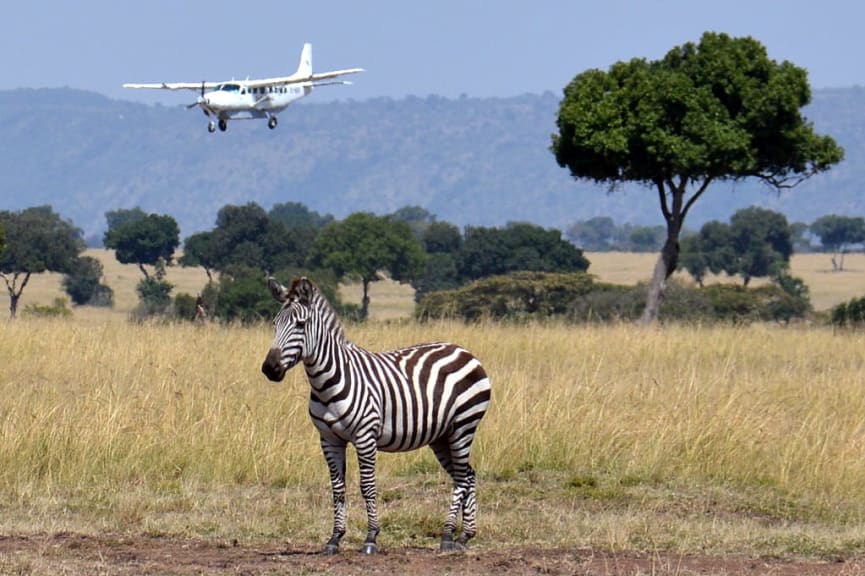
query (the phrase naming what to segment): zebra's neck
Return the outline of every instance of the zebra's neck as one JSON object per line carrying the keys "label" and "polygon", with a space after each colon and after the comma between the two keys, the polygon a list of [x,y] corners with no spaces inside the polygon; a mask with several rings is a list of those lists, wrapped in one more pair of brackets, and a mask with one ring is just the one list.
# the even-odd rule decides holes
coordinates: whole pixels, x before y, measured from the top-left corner
{"label": "zebra's neck", "polygon": [[348,363],[348,356],[351,350],[358,350],[358,347],[348,342],[341,322],[333,309],[323,296],[317,294],[315,299],[311,302],[312,314],[307,324],[307,330],[309,330],[308,355],[304,360],[307,375],[313,388],[319,389],[345,379],[343,372]]}

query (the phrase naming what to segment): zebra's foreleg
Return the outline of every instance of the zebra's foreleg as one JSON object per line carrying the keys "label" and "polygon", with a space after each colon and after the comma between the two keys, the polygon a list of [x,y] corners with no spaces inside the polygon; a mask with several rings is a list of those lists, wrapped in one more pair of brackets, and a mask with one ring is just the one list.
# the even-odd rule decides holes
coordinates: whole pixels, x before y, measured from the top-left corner
{"label": "zebra's foreleg", "polygon": [[332,490],[334,519],[332,535],[325,546],[324,553],[332,555],[339,553],[339,544],[346,531],[346,498],[345,475],[346,460],[345,455],[346,445],[334,445],[322,440],[322,449],[327,462],[330,474]]}
{"label": "zebra's foreleg", "polygon": [[364,554],[377,554],[376,540],[380,530],[377,508],[377,495],[375,470],[377,451],[375,439],[371,438],[367,442],[355,445],[357,453],[360,473],[360,489],[365,502],[368,520],[368,532],[361,550]]}

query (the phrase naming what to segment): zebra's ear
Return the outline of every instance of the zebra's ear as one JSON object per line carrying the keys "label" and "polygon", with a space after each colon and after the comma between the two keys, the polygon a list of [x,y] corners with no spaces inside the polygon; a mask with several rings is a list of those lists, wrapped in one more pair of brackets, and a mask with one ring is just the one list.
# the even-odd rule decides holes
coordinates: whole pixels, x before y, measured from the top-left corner
{"label": "zebra's ear", "polygon": [[269,276],[268,281],[268,285],[272,295],[275,300],[281,303],[283,303],[287,300],[288,296],[288,291],[285,286],[281,285],[275,278]]}
{"label": "zebra's ear", "polygon": [[308,278],[304,276],[297,281],[294,289],[300,300],[304,304],[309,304],[312,300],[315,288],[313,283]]}

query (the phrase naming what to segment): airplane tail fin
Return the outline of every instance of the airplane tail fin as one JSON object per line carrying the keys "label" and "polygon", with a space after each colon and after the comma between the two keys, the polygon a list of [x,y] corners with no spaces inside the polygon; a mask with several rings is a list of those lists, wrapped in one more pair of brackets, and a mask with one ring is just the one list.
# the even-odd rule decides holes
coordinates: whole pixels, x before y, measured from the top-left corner
{"label": "airplane tail fin", "polygon": [[295,76],[308,76],[312,75],[312,47],[310,43],[305,43],[302,51],[298,68]]}

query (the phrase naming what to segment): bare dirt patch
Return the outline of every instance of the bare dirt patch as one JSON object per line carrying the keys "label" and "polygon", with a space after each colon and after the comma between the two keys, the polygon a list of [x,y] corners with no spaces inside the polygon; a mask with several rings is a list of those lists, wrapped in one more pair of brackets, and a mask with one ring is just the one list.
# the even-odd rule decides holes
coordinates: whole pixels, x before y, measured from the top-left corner
{"label": "bare dirt patch", "polygon": [[58,534],[0,535],[0,574],[80,576],[98,574],[125,575],[208,575],[323,574],[342,576],[366,574],[410,574],[414,576],[453,574],[475,574],[633,576],[653,575],[790,576],[858,575],[865,573],[865,558],[828,561],[696,556],[679,556],[667,553],[646,554],[605,552],[586,549],[567,550],[524,547],[509,549],[473,549],[465,553],[441,554],[432,549],[404,548],[385,550],[375,557],[366,557],[351,548],[334,557],[322,556],[316,548],[281,543],[247,544],[167,537]]}

